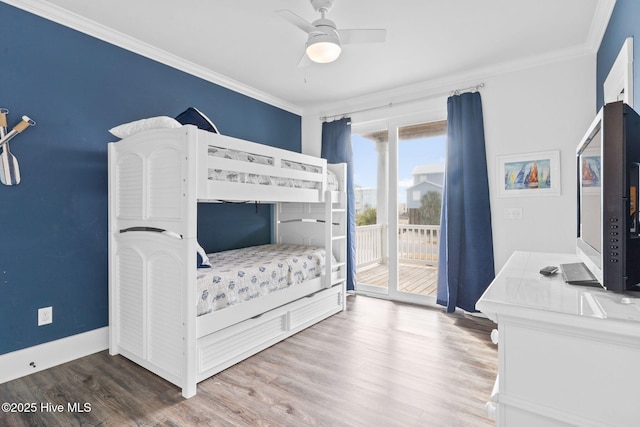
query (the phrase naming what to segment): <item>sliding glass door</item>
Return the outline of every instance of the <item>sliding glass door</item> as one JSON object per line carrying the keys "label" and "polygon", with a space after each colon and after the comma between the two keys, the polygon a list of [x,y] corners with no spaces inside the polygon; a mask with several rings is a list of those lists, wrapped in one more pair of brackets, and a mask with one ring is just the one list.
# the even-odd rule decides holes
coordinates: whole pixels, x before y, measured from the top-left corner
{"label": "sliding glass door", "polygon": [[399,127],[397,133],[397,214],[398,222],[396,235],[397,239],[398,281],[395,287],[397,299],[408,298],[412,300],[427,297],[430,301],[435,298],[437,287],[437,263],[441,207],[444,178],[446,120]]}
{"label": "sliding glass door", "polygon": [[430,304],[435,303],[440,210],[444,172],[446,121],[424,123],[390,122],[386,129],[359,129],[356,125],[353,139],[357,221],[356,231],[357,279],[357,290],[369,294],[381,294],[397,300]]}

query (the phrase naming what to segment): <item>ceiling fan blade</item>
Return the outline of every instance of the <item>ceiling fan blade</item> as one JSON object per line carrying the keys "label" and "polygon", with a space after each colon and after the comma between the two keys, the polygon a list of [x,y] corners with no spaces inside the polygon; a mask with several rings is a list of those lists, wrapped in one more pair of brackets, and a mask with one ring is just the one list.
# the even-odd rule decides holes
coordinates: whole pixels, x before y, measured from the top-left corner
{"label": "ceiling fan blade", "polygon": [[319,30],[315,26],[305,20],[301,17],[294,13],[288,10],[279,10],[275,12],[275,13],[292,24],[299,28],[307,33],[317,32]]}
{"label": "ceiling fan blade", "polygon": [[386,41],[386,29],[347,29],[345,30],[338,30],[340,40],[342,44],[367,43],[378,43]]}

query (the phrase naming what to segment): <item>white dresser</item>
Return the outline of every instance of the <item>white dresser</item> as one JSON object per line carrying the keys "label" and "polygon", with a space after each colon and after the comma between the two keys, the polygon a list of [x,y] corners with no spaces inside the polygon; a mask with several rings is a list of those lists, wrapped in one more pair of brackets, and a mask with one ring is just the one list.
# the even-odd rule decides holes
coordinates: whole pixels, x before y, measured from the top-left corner
{"label": "white dresser", "polygon": [[499,374],[491,405],[495,406],[497,425],[513,427],[576,426],[611,426],[615,427],[640,426],[640,299],[585,286],[578,286],[565,284],[560,273],[552,277],[541,276],[538,271],[545,266],[580,261],[576,255],[521,252],[515,252],[475,306],[498,324]]}

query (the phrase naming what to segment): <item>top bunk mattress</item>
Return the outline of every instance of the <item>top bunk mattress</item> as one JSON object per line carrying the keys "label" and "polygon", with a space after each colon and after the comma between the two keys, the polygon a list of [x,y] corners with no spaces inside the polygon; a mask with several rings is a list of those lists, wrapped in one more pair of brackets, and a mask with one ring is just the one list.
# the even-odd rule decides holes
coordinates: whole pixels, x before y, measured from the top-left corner
{"label": "top bunk mattress", "polygon": [[199,268],[197,274],[197,315],[199,316],[223,309],[303,282],[320,276],[325,266],[325,248],[312,246],[269,244],[208,254],[212,268]]}
{"label": "top bunk mattress", "polygon": [[[321,183],[314,181],[310,181],[259,174],[248,172],[231,171],[217,168],[210,168],[208,171],[208,179],[218,181],[245,183],[265,185],[273,185],[282,187],[312,189],[321,189]],[[228,148],[209,145],[208,150],[209,156],[233,160],[260,165],[274,166],[276,160],[272,157],[247,152]],[[287,160],[280,160],[282,169],[301,171],[318,174],[322,174],[322,168],[317,166],[304,163]],[[331,191],[337,191],[339,187],[337,176],[331,171],[327,169],[327,189]]]}

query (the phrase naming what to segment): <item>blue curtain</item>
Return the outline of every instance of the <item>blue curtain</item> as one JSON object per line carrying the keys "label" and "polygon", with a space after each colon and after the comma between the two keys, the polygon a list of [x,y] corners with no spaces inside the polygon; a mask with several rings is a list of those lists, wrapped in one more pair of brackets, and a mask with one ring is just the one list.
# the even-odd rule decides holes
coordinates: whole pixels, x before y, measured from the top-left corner
{"label": "blue curtain", "polygon": [[322,126],[322,138],[321,157],[326,159],[330,163],[347,163],[347,290],[355,290],[355,206],[353,176],[353,159],[351,139],[351,118],[345,118],[329,122],[324,122]]}
{"label": "blue curtain", "polygon": [[439,251],[437,303],[446,307],[448,312],[454,312],[457,306],[468,312],[476,312],[475,304],[495,276],[489,192],[481,97],[477,92],[451,96],[447,102],[447,141],[445,179],[442,205],[440,247]]}

